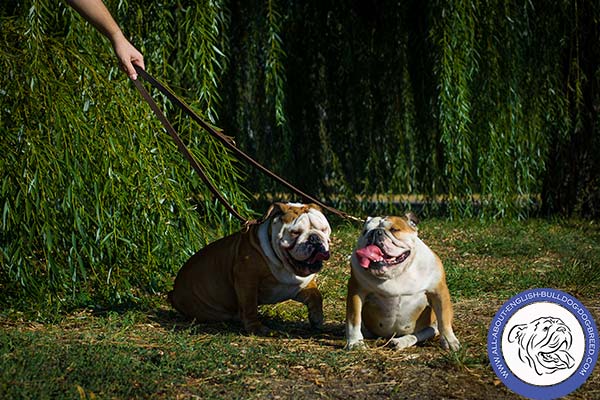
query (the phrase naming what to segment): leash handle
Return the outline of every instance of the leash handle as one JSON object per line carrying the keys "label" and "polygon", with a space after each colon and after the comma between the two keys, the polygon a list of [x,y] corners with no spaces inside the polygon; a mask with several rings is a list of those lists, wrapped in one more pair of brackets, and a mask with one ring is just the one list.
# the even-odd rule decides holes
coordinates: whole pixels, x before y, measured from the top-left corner
{"label": "leash handle", "polygon": [[[305,193],[259,163],[243,151],[236,147],[231,137],[225,135],[217,130],[197,115],[185,102],[181,100],[168,88],[149,74],[142,68],[134,64],[137,74],[157,89],[187,114],[191,118],[210,134],[247,163],[251,165],[267,176],[281,184],[303,198],[303,201],[315,203],[322,208],[345,219],[351,220],[357,222],[364,222],[364,220],[351,215],[336,209],[323,203],[317,199]],[[133,82],[165,127],[170,126],[167,120],[138,80],[134,80]],[[193,158],[179,137],[170,132],[180,149],[192,164],[194,166],[195,160],[191,161]],[[244,219],[236,212],[232,208],[218,192],[215,187],[215,194],[228,210],[246,224],[251,223]],[[205,182],[213,190],[214,186],[207,180]],[[204,175],[203,171],[200,172],[194,167],[199,174]]]}

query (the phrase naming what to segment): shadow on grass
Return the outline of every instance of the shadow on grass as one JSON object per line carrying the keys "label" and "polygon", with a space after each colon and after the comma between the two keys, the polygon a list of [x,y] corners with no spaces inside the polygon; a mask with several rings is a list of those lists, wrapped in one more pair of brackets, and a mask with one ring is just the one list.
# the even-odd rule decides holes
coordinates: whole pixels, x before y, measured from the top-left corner
{"label": "shadow on grass", "polygon": [[[342,341],[345,335],[343,323],[335,322],[327,322],[319,329],[312,329],[307,321],[291,321],[280,318],[266,317],[261,318],[262,323],[271,330],[268,335],[262,336],[251,335],[246,333],[240,321],[200,322],[184,316],[172,309],[160,308],[152,310],[146,310],[145,314],[150,321],[159,325],[166,330],[174,332],[188,331],[190,334],[205,335],[231,334],[242,336],[253,336],[274,339],[300,339],[304,340],[311,339],[331,347],[333,342]],[[334,347],[344,347],[337,345]]]}

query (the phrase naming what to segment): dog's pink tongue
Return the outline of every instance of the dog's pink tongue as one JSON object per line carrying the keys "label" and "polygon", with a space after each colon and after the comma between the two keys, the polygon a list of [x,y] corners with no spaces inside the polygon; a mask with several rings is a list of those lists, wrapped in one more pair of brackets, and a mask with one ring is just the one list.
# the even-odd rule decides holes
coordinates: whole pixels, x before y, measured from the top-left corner
{"label": "dog's pink tongue", "polygon": [[364,268],[368,268],[371,261],[378,261],[383,258],[383,254],[381,250],[378,246],[374,245],[369,245],[361,249],[356,250],[356,254],[358,258],[360,265]]}

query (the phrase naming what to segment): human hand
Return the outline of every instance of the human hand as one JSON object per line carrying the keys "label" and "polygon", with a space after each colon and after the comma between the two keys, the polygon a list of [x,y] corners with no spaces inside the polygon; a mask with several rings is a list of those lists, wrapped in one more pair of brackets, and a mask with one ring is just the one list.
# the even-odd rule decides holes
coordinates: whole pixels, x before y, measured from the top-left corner
{"label": "human hand", "polygon": [[128,41],[115,21],[109,11],[101,0],[66,0],[70,5],[93,25],[110,40],[121,67],[128,75],[133,80],[137,79],[137,74],[134,68],[133,64],[137,65],[143,69],[145,69],[143,57],[141,53]]}
{"label": "human hand", "polygon": [[129,77],[133,80],[137,80],[137,74],[133,64],[137,65],[143,69],[145,69],[143,55],[125,38],[121,32],[118,32],[115,38],[111,39],[114,51],[120,63],[121,69],[126,72]]}

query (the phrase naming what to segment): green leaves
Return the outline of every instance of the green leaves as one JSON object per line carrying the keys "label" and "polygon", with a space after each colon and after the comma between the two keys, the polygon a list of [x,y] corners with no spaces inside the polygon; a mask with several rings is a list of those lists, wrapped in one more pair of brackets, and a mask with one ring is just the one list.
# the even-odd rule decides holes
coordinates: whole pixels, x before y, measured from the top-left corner
{"label": "green leaves", "polygon": [[[166,82],[199,113],[234,137],[238,146],[300,188],[330,203],[359,209],[362,213],[403,211],[414,204],[427,212],[449,211],[450,216],[480,215],[486,218],[525,218],[542,205],[543,211],[598,215],[600,201],[598,111],[600,79],[599,10],[592,1],[508,2],[495,1],[419,2],[298,2],[267,0],[258,2],[114,0],[106,3],[125,33],[142,52],[149,72]],[[31,0],[0,5],[0,193],[0,284],[6,299],[25,299],[42,304],[116,303],[137,300],[139,291],[164,291],[184,259],[213,237],[237,228],[237,223],[213,200],[119,68],[108,41],[64,3]],[[157,93],[153,94],[211,178],[236,208],[249,217],[253,213],[250,198],[295,198],[254,170],[246,172],[222,147]]]}
{"label": "green leaves", "polygon": [[286,123],[285,108],[285,69],[284,65],[285,59],[285,54],[282,41],[280,34],[281,30],[280,26],[283,19],[281,15],[277,10],[276,0],[266,0],[267,16],[266,15],[268,37],[267,38],[265,72],[265,82],[268,99],[274,99],[275,118],[277,126],[284,126]]}
{"label": "green leaves", "polygon": [[178,35],[178,44],[173,50],[178,55],[174,66],[180,68],[179,73],[195,87],[195,93],[200,107],[205,113],[212,123],[216,123],[218,119],[218,109],[221,101],[220,90],[220,80],[227,64],[227,58],[224,53],[225,39],[224,32],[228,26],[228,21],[224,1],[216,0],[207,0],[200,3],[195,2],[177,9],[175,13],[176,21],[176,31]]}
{"label": "green leaves", "polygon": [[[0,307],[43,307],[48,304],[58,309],[79,305],[104,305],[139,301],[139,294],[162,292],[171,284],[174,274],[190,254],[196,251],[209,240],[207,228],[222,235],[238,225],[212,200],[150,110],[140,98],[124,74],[113,74],[114,57],[107,42],[80,18],[71,20],[67,38],[44,35],[28,38],[29,30],[22,30],[18,18],[3,18],[0,42],[2,70],[0,104],[2,136],[0,147],[2,153],[0,249],[0,286],[4,289]],[[174,113],[167,104],[167,110],[208,172],[235,207],[249,215],[246,194],[238,185],[242,175],[227,152],[198,127]],[[54,15],[75,12],[59,3],[41,8],[34,2],[28,22],[33,28],[44,31]],[[130,5],[123,12],[138,12]],[[25,89],[21,82],[35,82]],[[152,68],[152,55],[146,64]],[[207,91],[217,91],[213,85]]]}
{"label": "green leaves", "polygon": [[435,23],[432,32],[432,36],[437,48],[439,58],[436,65],[438,84],[438,98],[440,139],[443,145],[446,164],[444,171],[447,184],[447,195],[454,215],[471,214],[472,196],[476,189],[473,180],[475,142],[472,127],[471,103],[474,97],[471,93],[471,86],[476,66],[475,57],[475,14],[470,1],[459,1],[450,3],[441,2],[435,8],[437,12],[434,19]]}

